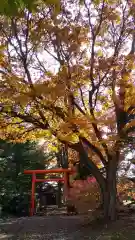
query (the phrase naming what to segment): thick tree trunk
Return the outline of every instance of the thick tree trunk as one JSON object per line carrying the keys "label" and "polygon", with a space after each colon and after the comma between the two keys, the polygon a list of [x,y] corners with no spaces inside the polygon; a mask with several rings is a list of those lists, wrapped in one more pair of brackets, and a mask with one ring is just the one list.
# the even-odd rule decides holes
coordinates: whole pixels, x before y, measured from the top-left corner
{"label": "thick tree trunk", "polygon": [[103,210],[105,219],[108,220],[114,221],[116,219],[117,211],[116,213],[117,197],[117,185],[116,187],[117,182],[116,178],[117,168],[117,159],[112,158],[108,163],[107,174],[106,179],[105,183],[106,182],[105,186],[101,186],[102,197],[103,201]]}
{"label": "thick tree trunk", "polygon": [[83,147],[81,144],[79,148],[80,158],[87,167],[92,175],[95,177],[99,185],[101,192],[102,201],[102,205],[103,209],[104,217],[107,221],[112,221],[116,219],[116,211],[117,195],[116,178],[118,159],[119,155],[118,151],[113,154],[115,155],[110,155],[110,157],[107,162],[106,169],[106,177],[104,177],[100,171],[93,162],[93,161],[90,160],[87,153]]}
{"label": "thick tree trunk", "polygon": [[116,204],[117,200],[116,202],[117,197],[116,184],[114,179],[113,181],[109,186],[108,185],[106,189],[102,190],[103,207],[103,211],[104,217],[107,221],[108,220],[114,221],[116,218]]}

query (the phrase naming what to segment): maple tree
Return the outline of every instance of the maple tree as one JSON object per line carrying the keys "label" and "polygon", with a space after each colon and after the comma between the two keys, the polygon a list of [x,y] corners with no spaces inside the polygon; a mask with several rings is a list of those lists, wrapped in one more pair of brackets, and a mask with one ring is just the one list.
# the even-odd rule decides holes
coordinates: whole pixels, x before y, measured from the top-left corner
{"label": "maple tree", "polygon": [[[33,139],[45,137],[56,139],[58,143],[64,144],[78,152],[80,160],[86,166],[96,179],[100,187],[102,197],[104,214],[106,218],[113,220],[116,216],[116,198],[117,194],[116,183],[116,176],[118,164],[121,159],[121,154],[123,147],[134,139],[134,128],[135,124],[134,115],[135,88],[134,85],[134,62],[135,36],[134,32],[135,6],[134,1],[109,0],[69,1],[56,1],[30,1],[34,4],[34,8],[26,6],[22,9],[16,7],[16,15],[2,13],[0,17],[1,22],[0,27],[0,72],[1,76],[0,87],[0,137],[10,139],[16,141],[24,141],[27,139]],[[105,174],[101,173],[97,163],[105,167]]]}
{"label": "maple tree", "polygon": [[92,210],[94,211],[96,209],[100,206],[101,201],[100,196],[100,192],[99,187],[95,179],[90,177],[89,179],[85,180],[81,180],[73,181],[72,184],[72,188],[70,189],[68,198],[76,207],[78,212],[87,213]]}

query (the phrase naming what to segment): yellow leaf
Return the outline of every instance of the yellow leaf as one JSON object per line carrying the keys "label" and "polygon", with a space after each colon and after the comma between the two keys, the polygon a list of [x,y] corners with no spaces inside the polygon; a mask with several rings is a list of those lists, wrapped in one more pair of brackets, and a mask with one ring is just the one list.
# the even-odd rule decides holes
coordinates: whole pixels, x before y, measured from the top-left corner
{"label": "yellow leaf", "polygon": [[100,57],[104,56],[103,55],[103,54],[102,50],[98,50],[97,52],[97,56]]}
{"label": "yellow leaf", "polygon": [[119,15],[117,15],[116,19],[116,23],[119,24],[121,23],[121,19]]}
{"label": "yellow leaf", "polygon": [[64,135],[59,136],[60,139],[65,141],[73,143],[77,143],[79,140],[79,138],[77,134],[70,132],[70,133],[64,136]]}
{"label": "yellow leaf", "polygon": [[99,169],[103,167],[104,166],[100,163],[98,163],[97,166]]}
{"label": "yellow leaf", "polygon": [[135,119],[133,120],[129,123],[127,124],[125,128],[128,129],[131,127],[135,126]]}
{"label": "yellow leaf", "polygon": [[128,81],[130,77],[130,75],[131,74],[127,73],[122,76],[122,77],[124,81]]}
{"label": "yellow leaf", "polygon": [[94,0],[94,3],[97,7],[100,3],[100,0]]}
{"label": "yellow leaf", "polygon": [[49,150],[54,152],[58,152],[58,147],[56,146],[51,146],[50,145]]}

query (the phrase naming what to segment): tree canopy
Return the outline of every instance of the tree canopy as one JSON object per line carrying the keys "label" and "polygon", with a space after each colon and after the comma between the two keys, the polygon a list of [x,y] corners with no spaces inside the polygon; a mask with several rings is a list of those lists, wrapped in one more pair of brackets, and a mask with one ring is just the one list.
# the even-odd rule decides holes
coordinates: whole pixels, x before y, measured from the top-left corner
{"label": "tree canopy", "polygon": [[[38,132],[36,136],[43,136],[52,134],[62,141],[73,142],[77,142],[80,135],[84,138],[90,137],[89,141],[94,141],[99,140],[98,146],[106,151],[105,142],[112,144],[116,139],[121,131],[130,132],[129,127],[134,125],[134,119],[132,120],[131,112],[134,106],[134,84],[132,75],[134,66],[134,55],[130,46],[134,28],[133,20],[134,16],[132,9],[132,4],[124,3],[116,1],[103,1],[98,1],[81,4],[67,2],[67,5],[63,2],[61,12],[58,14],[41,2],[36,12],[32,13],[26,10],[17,17],[1,17],[1,115],[1,137],[7,134],[11,139],[29,136],[30,132]],[[55,72],[48,65],[52,65],[53,58],[56,65]],[[71,4],[74,10],[74,14],[67,9]],[[83,8],[86,19],[83,20]],[[128,118],[133,122],[128,123]],[[48,64],[44,60],[46,57]],[[128,46],[125,45],[128,40]]]}

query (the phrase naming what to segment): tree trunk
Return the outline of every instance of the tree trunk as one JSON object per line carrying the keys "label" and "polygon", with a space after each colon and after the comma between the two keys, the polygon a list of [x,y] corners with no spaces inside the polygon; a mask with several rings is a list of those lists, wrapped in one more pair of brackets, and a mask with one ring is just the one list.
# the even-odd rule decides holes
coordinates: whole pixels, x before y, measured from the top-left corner
{"label": "tree trunk", "polygon": [[119,153],[118,148],[115,152],[114,155],[110,155],[107,162],[105,163],[107,163],[105,167],[106,171],[106,177],[103,176],[103,175],[92,160],[90,159],[89,159],[87,151],[84,149],[83,145],[80,144],[78,151],[79,152],[81,161],[82,161],[89,170],[90,174],[92,174],[96,179],[99,185],[101,193],[102,203],[102,205],[104,217],[108,222],[108,220],[113,221],[116,219],[116,211],[117,195],[116,178],[117,170],[117,166],[119,158]]}
{"label": "tree trunk", "polygon": [[93,162],[90,166],[88,165],[90,164],[90,160],[89,157],[88,159],[86,154],[83,154],[83,162],[85,156],[85,162],[90,169],[90,171],[96,179],[99,185],[101,192],[102,202],[103,212],[105,220],[110,221],[114,221],[116,218],[116,212],[117,194],[117,189],[116,185],[117,179],[116,181],[117,175],[116,177],[117,171],[117,167],[119,155],[119,154],[118,150],[114,155],[110,155],[110,157],[108,160],[106,168],[106,177],[102,177],[104,176],[100,173],[100,170],[95,168],[93,165]]}
{"label": "tree trunk", "polygon": [[103,205],[102,205],[103,207],[103,211],[104,217],[107,221],[108,220],[114,221],[116,218],[116,203],[117,193],[115,185],[116,187],[115,179],[111,184],[107,186],[106,190],[103,190],[102,193]]}
{"label": "tree trunk", "polygon": [[112,221],[116,220],[116,214],[117,196],[117,188],[116,184],[117,180],[116,181],[117,165],[117,160],[113,158],[108,162],[107,174],[106,178],[106,182],[105,187],[102,187],[101,192],[102,192],[103,206],[103,210],[105,219],[108,220]]}

